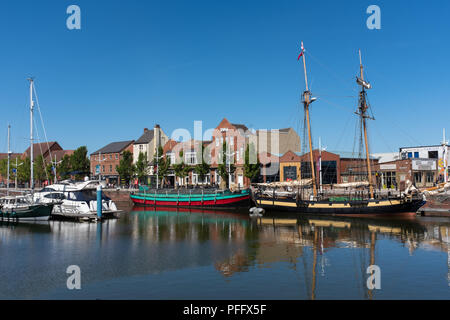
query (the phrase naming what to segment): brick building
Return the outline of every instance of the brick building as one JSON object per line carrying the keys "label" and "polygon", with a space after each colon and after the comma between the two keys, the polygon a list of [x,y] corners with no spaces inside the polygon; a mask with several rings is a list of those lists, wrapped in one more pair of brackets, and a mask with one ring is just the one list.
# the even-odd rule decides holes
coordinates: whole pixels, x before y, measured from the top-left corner
{"label": "brick building", "polygon": [[[221,178],[218,171],[218,163],[228,163],[228,161],[235,166],[235,170],[231,175],[231,184],[241,187],[246,187],[250,185],[249,179],[244,176],[244,159],[247,143],[253,143],[256,147],[256,136],[250,132],[246,126],[242,124],[238,124],[230,123],[225,117],[214,130],[212,136],[212,141],[209,146],[209,150],[211,151],[211,183],[216,184],[221,184]],[[223,142],[227,144],[227,155],[222,155]]]}
{"label": "brick building", "polygon": [[[366,160],[354,157],[352,153],[346,152],[335,152],[321,151],[322,185],[328,185],[361,181],[367,181],[367,169]],[[279,181],[310,179],[312,176],[310,153],[301,154],[297,152],[289,151],[279,158],[280,166]],[[319,165],[320,155],[318,149],[312,151],[314,164],[314,171],[316,179],[318,185],[320,180],[319,173]],[[378,160],[372,157],[371,160],[371,168],[374,177]],[[375,184],[375,177],[373,181]]]}
{"label": "brick building", "polygon": [[100,149],[91,154],[90,157],[91,175],[97,177],[97,179],[100,174],[102,180],[105,180],[107,183],[116,185],[120,183],[120,178],[117,172],[116,168],[120,163],[120,161],[123,157],[123,152],[126,151],[133,153],[133,147],[134,139],[129,141],[125,141],[115,142],[111,143]]}
{"label": "brick building", "polygon": [[[60,161],[65,155],[69,155],[73,154],[74,150],[65,150],[60,146],[58,142],[54,141],[55,142],[49,142],[39,143],[33,144],[33,157],[35,161],[37,157],[42,156],[45,163],[50,163],[50,161]],[[22,159],[29,158],[31,153],[31,149],[29,146],[22,155]]]}
{"label": "brick building", "polygon": [[412,158],[408,159],[404,159],[381,163],[376,166],[377,176],[377,184],[379,188],[405,190],[406,186],[406,181],[410,181],[418,188],[432,187],[438,179],[439,172],[438,163],[438,159],[429,159]]}
{"label": "brick building", "polygon": [[[72,155],[75,150],[64,150],[57,141],[53,141],[51,142],[37,143],[33,144],[33,158],[35,162],[38,157],[43,157],[44,164],[48,164],[52,162],[60,162],[65,155]],[[16,153],[11,154],[10,163],[10,167],[12,171],[15,166],[17,157],[19,166],[20,171],[20,163],[25,159],[30,157],[31,153],[31,147],[28,147],[22,154]],[[6,183],[7,177],[3,177],[0,173],[0,184]],[[0,159],[7,159],[8,153],[0,153]],[[12,174],[9,179],[13,179],[16,177]]]}

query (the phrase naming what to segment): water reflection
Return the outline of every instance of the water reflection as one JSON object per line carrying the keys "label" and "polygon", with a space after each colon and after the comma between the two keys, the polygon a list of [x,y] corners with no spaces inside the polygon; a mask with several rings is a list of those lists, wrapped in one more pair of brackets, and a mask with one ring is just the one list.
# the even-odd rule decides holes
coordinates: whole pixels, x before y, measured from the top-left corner
{"label": "water reflection", "polygon": [[[92,285],[139,275],[148,275],[211,266],[219,278],[210,275],[211,285],[220,289],[217,298],[235,298],[227,295],[227,285],[232,288],[235,278],[245,282],[251,280],[253,275],[269,275],[262,280],[267,288],[264,297],[275,299],[279,297],[277,286],[282,284],[286,290],[284,298],[318,299],[323,298],[353,298],[372,299],[378,297],[396,298],[395,292],[401,295],[405,290],[398,282],[393,289],[394,277],[401,274],[396,266],[401,265],[409,274],[405,279],[411,288],[417,287],[417,283],[429,286],[428,291],[434,292],[437,297],[448,298],[450,293],[442,288],[441,265],[445,263],[445,285],[450,287],[450,224],[449,220],[411,217],[405,219],[296,216],[267,216],[257,219],[250,219],[246,214],[184,210],[147,211],[138,208],[131,212],[124,214],[117,220],[109,220],[96,224],[52,221],[40,224],[0,222],[0,254],[7,272],[0,275],[0,281],[7,284],[0,294],[2,298],[26,298],[50,295],[55,290],[62,290],[66,275],[60,271],[72,264],[80,265],[85,282]],[[367,266],[374,264],[382,265],[383,275],[383,286],[391,291],[392,297],[382,292],[366,290]],[[11,271],[19,268],[38,271],[40,275],[32,279],[22,274],[15,278],[8,277]],[[252,298],[258,289],[249,282],[247,286],[247,298]],[[35,281],[33,286],[25,285],[20,281]],[[191,280],[196,283],[202,283],[203,278],[199,277]],[[417,289],[416,297],[427,298]],[[199,297],[206,293],[199,286]],[[431,252],[442,253],[437,256]],[[30,256],[40,257],[33,260]],[[148,292],[141,295],[147,297]]]}

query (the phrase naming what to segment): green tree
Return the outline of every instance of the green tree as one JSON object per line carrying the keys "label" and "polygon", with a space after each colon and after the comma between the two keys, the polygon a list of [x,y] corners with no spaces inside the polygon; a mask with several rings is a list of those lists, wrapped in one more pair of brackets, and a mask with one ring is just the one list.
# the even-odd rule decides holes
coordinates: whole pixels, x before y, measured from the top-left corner
{"label": "green tree", "polygon": [[[253,144],[248,144],[246,148],[245,154],[244,169],[244,176],[250,179],[250,182],[254,182],[256,179],[260,174],[260,165],[259,158],[257,157],[255,149]],[[256,159],[256,164],[255,162]]]}
{"label": "green tree", "polygon": [[200,156],[201,162],[194,167],[194,172],[198,175],[202,182],[205,178],[209,173],[210,171],[210,165],[206,162],[205,161],[203,154],[203,148],[198,148],[200,149],[198,155],[197,153],[197,158],[198,160]]}
{"label": "green tree", "polygon": [[19,166],[18,167],[17,169],[18,181],[22,183],[28,183],[30,182],[31,172],[30,170],[31,166],[31,162],[29,156],[22,161],[23,164]]}
{"label": "green tree", "polygon": [[0,161],[0,174],[5,180],[7,176],[7,159],[3,159],[1,160]]}
{"label": "green tree", "polygon": [[42,156],[37,156],[34,162],[34,177],[36,186],[40,186],[42,182],[42,181],[46,180],[46,170],[44,160]]}
{"label": "green tree", "polygon": [[[174,172],[176,180],[175,183],[175,188],[179,187],[177,182],[179,180],[176,178],[180,178],[182,179],[184,178],[183,173],[184,175],[184,169],[185,165],[183,161],[179,162],[181,163],[176,163],[172,165]],[[182,150],[181,152],[180,150],[180,156],[182,159],[183,154]]]}
{"label": "green tree", "polygon": [[123,179],[129,183],[131,178],[134,174],[135,170],[135,166],[133,164],[133,156],[131,152],[126,150],[122,154],[122,158],[120,161],[118,166],[116,166],[116,169],[120,176],[120,179]]}
{"label": "green tree", "polygon": [[53,167],[52,163],[48,163],[50,164],[47,164],[45,169],[46,175],[46,177],[48,177],[49,181],[50,179],[49,184],[51,180],[52,181],[54,181],[54,173],[52,169]]}
{"label": "green tree", "polygon": [[136,172],[135,172],[140,183],[142,183],[144,179],[148,174],[149,161],[147,159],[147,152],[144,153],[140,152],[138,158],[138,159],[135,165],[136,169]]}
{"label": "green tree", "polygon": [[90,161],[88,157],[87,156],[88,151],[86,146],[82,146],[77,149],[74,152],[70,157],[70,163],[72,171],[78,172],[75,176],[76,179],[79,180],[83,179],[84,176],[90,172]]}
{"label": "green tree", "polygon": [[[158,176],[159,181],[161,181],[161,187],[163,186],[170,167],[170,161],[164,155],[162,146],[158,146],[158,152],[154,155],[153,164],[155,166],[155,170],[157,170]],[[154,173],[156,176],[156,171]]]}
{"label": "green tree", "polygon": [[71,160],[69,156],[70,155],[65,154],[58,166],[57,167],[57,175],[63,180],[69,179],[70,177],[69,172],[73,171],[72,170],[71,165]]}

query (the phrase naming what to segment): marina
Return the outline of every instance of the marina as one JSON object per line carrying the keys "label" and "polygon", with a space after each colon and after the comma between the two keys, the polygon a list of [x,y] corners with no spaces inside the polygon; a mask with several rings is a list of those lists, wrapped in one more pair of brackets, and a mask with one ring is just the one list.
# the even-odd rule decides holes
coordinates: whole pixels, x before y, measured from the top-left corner
{"label": "marina", "polygon": [[[2,3],[2,71],[0,78],[1,133],[0,147],[0,300],[149,300],[142,307],[166,318],[196,317],[227,318],[280,318],[278,311],[290,311],[296,318],[301,311],[327,310],[335,317],[343,305],[323,300],[414,300],[450,300],[450,117],[447,45],[449,1],[414,3],[387,1],[372,5],[359,1],[179,1],[85,1],[75,4],[21,0]],[[135,310],[117,302],[93,308],[102,313]],[[78,303],[71,310],[92,314]],[[370,302],[366,309],[387,313]],[[38,308],[25,308],[37,314]]]}
{"label": "marina", "polygon": [[[447,219],[410,216],[371,218],[291,216],[280,213],[274,217],[266,214],[262,219],[252,219],[245,215],[227,212],[183,209],[136,208],[121,214],[119,219],[107,220],[97,224],[60,221],[50,221],[43,223],[22,223],[0,222],[0,229],[2,265],[0,299],[304,299],[308,300],[337,299],[377,300],[382,299],[450,299],[450,225]],[[66,290],[66,267],[72,264],[78,265],[82,271],[82,290]],[[374,263],[382,269],[381,290],[368,290],[366,286],[366,268]]]}

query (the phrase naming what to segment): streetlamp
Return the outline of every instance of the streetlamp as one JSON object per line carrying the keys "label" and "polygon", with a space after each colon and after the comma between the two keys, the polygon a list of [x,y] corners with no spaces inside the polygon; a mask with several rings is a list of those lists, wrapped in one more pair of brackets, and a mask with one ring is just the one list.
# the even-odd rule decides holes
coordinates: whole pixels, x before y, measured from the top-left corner
{"label": "streetlamp", "polygon": [[228,165],[229,185],[229,189],[231,186],[231,163],[230,158],[234,156],[235,154],[235,152],[231,152],[233,153],[225,153],[226,159]]}
{"label": "streetlamp", "polygon": [[55,160],[53,161],[51,161],[53,173],[54,173],[54,184],[58,183],[57,182],[57,175],[56,168],[58,164],[62,162],[62,158],[60,161],[56,161],[56,153],[55,156]]}
{"label": "streetlamp", "polygon": [[99,178],[99,183],[101,183],[101,163],[102,161],[106,161],[106,158],[102,160],[101,157],[101,152],[99,152],[98,157],[98,167],[99,171],[98,169],[99,174],[98,172]]}
{"label": "streetlamp", "polygon": [[16,162],[15,167],[13,171],[16,171],[14,172],[15,174],[15,189],[17,189],[17,174],[18,166],[23,165],[23,163],[22,161],[19,165],[18,163],[18,159],[16,156]]}
{"label": "streetlamp", "polygon": [[158,189],[159,185],[159,159],[161,159],[165,156],[164,155],[158,156],[159,152],[158,148],[157,147],[156,156],[156,185],[156,189]]}

